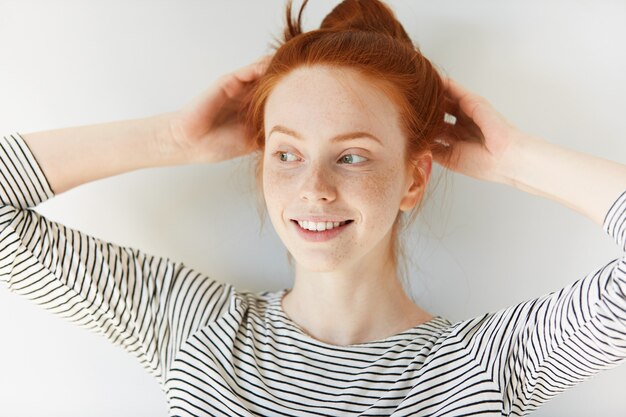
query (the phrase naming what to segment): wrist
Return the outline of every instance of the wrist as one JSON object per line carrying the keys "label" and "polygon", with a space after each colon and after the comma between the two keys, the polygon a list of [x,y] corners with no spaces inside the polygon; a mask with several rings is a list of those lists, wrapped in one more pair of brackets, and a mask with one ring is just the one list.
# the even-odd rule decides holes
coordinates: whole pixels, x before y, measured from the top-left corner
{"label": "wrist", "polygon": [[546,143],[544,140],[538,137],[525,134],[519,134],[512,140],[511,144],[503,155],[498,166],[497,182],[519,189],[523,189],[523,178],[525,170],[533,166],[532,155],[536,147]]}
{"label": "wrist", "polygon": [[190,163],[189,157],[177,143],[174,136],[174,123],[177,112],[167,112],[152,117],[154,147],[156,154],[155,156],[158,161],[158,165],[168,166],[169,165],[181,165]]}

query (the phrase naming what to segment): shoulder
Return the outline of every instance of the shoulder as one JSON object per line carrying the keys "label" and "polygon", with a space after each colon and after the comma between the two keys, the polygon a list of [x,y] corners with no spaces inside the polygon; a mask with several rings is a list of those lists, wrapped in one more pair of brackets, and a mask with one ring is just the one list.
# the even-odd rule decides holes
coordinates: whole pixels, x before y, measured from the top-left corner
{"label": "shoulder", "polygon": [[267,312],[275,310],[279,304],[284,290],[271,291],[267,290],[257,292],[238,290],[234,290],[234,297],[240,305],[240,307],[252,313],[257,313],[263,315]]}

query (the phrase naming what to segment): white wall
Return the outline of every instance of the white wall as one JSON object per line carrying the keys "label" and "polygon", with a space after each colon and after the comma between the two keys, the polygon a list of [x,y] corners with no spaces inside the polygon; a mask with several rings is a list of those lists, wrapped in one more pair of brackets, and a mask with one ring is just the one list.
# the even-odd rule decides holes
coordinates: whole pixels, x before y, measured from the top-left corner
{"label": "white wall", "polygon": [[[207,87],[214,79],[269,52],[268,42],[282,30],[283,0],[243,1],[66,1],[4,0],[0,5],[0,132],[28,132],[147,116],[176,109]],[[440,69],[471,89],[485,96],[518,127],[559,145],[626,163],[625,123],[626,71],[626,7],[623,1],[396,1],[389,2],[423,51]],[[612,240],[592,221],[559,204],[500,185],[486,183],[452,173],[440,182],[412,232],[414,298],[425,309],[455,321],[469,318],[560,289],[621,254]],[[278,289],[292,286],[284,250],[269,221],[260,234],[249,172],[244,159],[213,165],[182,166],[137,171],[83,185],[42,204],[36,210],[52,219],[101,238],[179,260],[206,273],[250,290]],[[52,315],[1,287],[0,298],[0,414],[15,416],[166,416],[166,403],[161,389],[133,357],[101,337]],[[618,416],[626,410],[626,367],[604,372],[551,400],[535,416]],[[307,6],[305,29],[314,29],[337,2],[316,0]],[[436,165],[434,181],[443,171]]]}

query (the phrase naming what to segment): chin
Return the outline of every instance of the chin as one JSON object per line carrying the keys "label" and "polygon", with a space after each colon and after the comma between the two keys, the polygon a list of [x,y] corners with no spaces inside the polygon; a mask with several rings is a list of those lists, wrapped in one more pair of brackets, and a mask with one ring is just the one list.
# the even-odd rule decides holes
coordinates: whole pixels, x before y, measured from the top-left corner
{"label": "chin", "polygon": [[319,254],[317,256],[313,254],[295,254],[291,252],[293,258],[299,267],[311,272],[317,272],[319,273],[336,271],[342,267],[341,261],[335,256],[323,256]]}

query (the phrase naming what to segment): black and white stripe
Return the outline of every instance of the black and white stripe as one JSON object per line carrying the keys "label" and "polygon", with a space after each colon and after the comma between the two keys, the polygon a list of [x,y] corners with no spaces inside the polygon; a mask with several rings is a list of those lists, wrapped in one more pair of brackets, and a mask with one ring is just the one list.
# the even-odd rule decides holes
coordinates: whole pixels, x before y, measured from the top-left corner
{"label": "black and white stripe", "polygon": [[[100,333],[138,358],[144,367],[164,385],[171,416],[411,416],[526,415],[559,393],[605,369],[612,368],[626,361],[626,256],[614,260],[559,291],[465,321],[453,323],[439,316],[428,322],[383,340],[346,346],[330,345],[311,338],[281,310],[280,301],[285,291],[253,293],[238,290],[169,259],[153,256],[133,248],[114,245],[50,220],[31,209],[54,195],[44,174],[22,137],[16,132],[0,140],[0,279],[8,284],[9,289],[78,324]],[[602,228],[626,253],[626,189],[607,212]]]}

